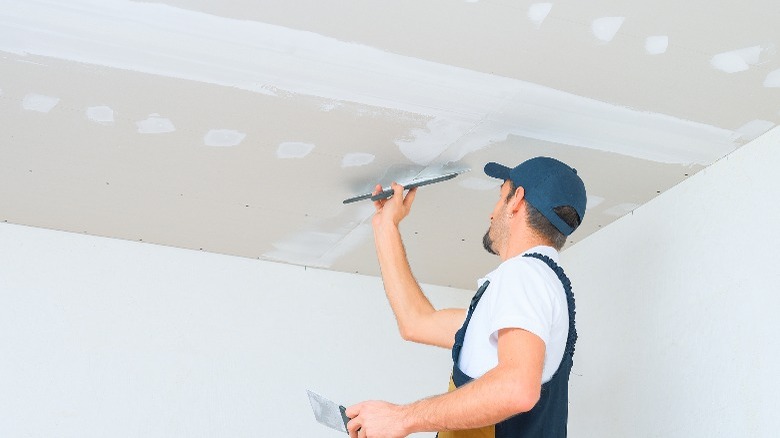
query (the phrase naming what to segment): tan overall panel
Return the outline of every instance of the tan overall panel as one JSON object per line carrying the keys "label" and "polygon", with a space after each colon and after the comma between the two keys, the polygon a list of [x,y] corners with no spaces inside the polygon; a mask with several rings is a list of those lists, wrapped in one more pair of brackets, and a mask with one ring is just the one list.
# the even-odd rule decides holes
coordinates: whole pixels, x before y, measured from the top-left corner
{"label": "tan overall panel", "polygon": [[[495,438],[495,427],[491,425],[482,428],[476,429],[453,431],[440,431],[437,436],[440,438]],[[449,385],[449,392],[454,391],[455,387],[454,383],[451,378]]]}

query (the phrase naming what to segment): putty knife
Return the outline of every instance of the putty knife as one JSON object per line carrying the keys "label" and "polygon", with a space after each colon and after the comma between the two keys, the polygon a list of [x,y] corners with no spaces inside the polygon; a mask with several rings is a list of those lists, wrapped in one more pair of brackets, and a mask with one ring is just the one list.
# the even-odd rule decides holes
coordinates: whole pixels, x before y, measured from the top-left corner
{"label": "putty knife", "polygon": [[313,412],[317,421],[333,429],[343,432],[348,433],[347,424],[350,419],[346,416],[345,407],[337,404],[320,395],[309,390],[307,390],[308,395]]}
{"label": "putty knife", "polygon": [[[467,170],[461,170],[437,176],[417,179],[410,182],[403,186],[407,190],[409,189],[422,186],[449,180],[466,171]],[[373,193],[369,193],[343,200],[343,204],[347,204],[366,199],[370,199],[373,201],[390,198],[394,193],[392,187],[387,188],[383,188],[381,192],[375,195]]]}

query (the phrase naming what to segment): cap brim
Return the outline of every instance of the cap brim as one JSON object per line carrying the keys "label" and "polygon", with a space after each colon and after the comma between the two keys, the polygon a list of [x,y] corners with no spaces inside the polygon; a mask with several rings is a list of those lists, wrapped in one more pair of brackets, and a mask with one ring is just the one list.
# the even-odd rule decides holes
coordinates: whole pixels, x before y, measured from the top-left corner
{"label": "cap brim", "polygon": [[496,178],[502,180],[506,180],[510,179],[510,168],[495,162],[490,162],[485,165],[484,170],[485,174],[491,177]]}

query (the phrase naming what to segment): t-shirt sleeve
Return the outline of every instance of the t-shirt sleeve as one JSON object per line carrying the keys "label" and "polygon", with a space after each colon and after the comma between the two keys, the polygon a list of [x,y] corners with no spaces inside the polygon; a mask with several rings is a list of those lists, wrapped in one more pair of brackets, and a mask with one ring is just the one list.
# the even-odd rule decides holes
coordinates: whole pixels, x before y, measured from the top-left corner
{"label": "t-shirt sleeve", "polygon": [[528,263],[519,263],[501,267],[503,268],[496,271],[491,281],[487,295],[489,306],[490,330],[490,344],[497,344],[498,331],[507,328],[520,328],[539,336],[546,346],[549,342],[553,316],[553,301],[549,290],[536,269]]}

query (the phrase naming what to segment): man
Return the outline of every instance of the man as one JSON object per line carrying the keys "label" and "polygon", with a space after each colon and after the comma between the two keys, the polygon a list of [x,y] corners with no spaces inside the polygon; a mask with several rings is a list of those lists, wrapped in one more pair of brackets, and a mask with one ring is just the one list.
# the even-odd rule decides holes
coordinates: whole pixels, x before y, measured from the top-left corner
{"label": "man", "polygon": [[568,382],[576,338],[574,323],[574,301],[569,281],[557,263],[559,250],[584,217],[586,202],[585,186],[575,170],[560,161],[546,157],[536,157],[513,168],[490,162],[484,168],[486,175],[503,180],[500,196],[490,217],[490,226],[483,240],[485,250],[502,258],[500,266],[480,281],[480,287],[469,308],[435,310],[422,292],[409,267],[398,226],[410,211],[416,192],[413,188],[403,197],[403,186],[393,183],[394,197],[375,203],[376,213],[372,220],[376,247],[386,293],[403,339],[452,349],[454,363],[449,392],[407,405],[396,405],[379,401],[368,401],[349,407],[345,413],[351,418],[348,427],[351,438],[404,437],[413,432],[439,431],[439,438],[472,437],[566,437]]}

